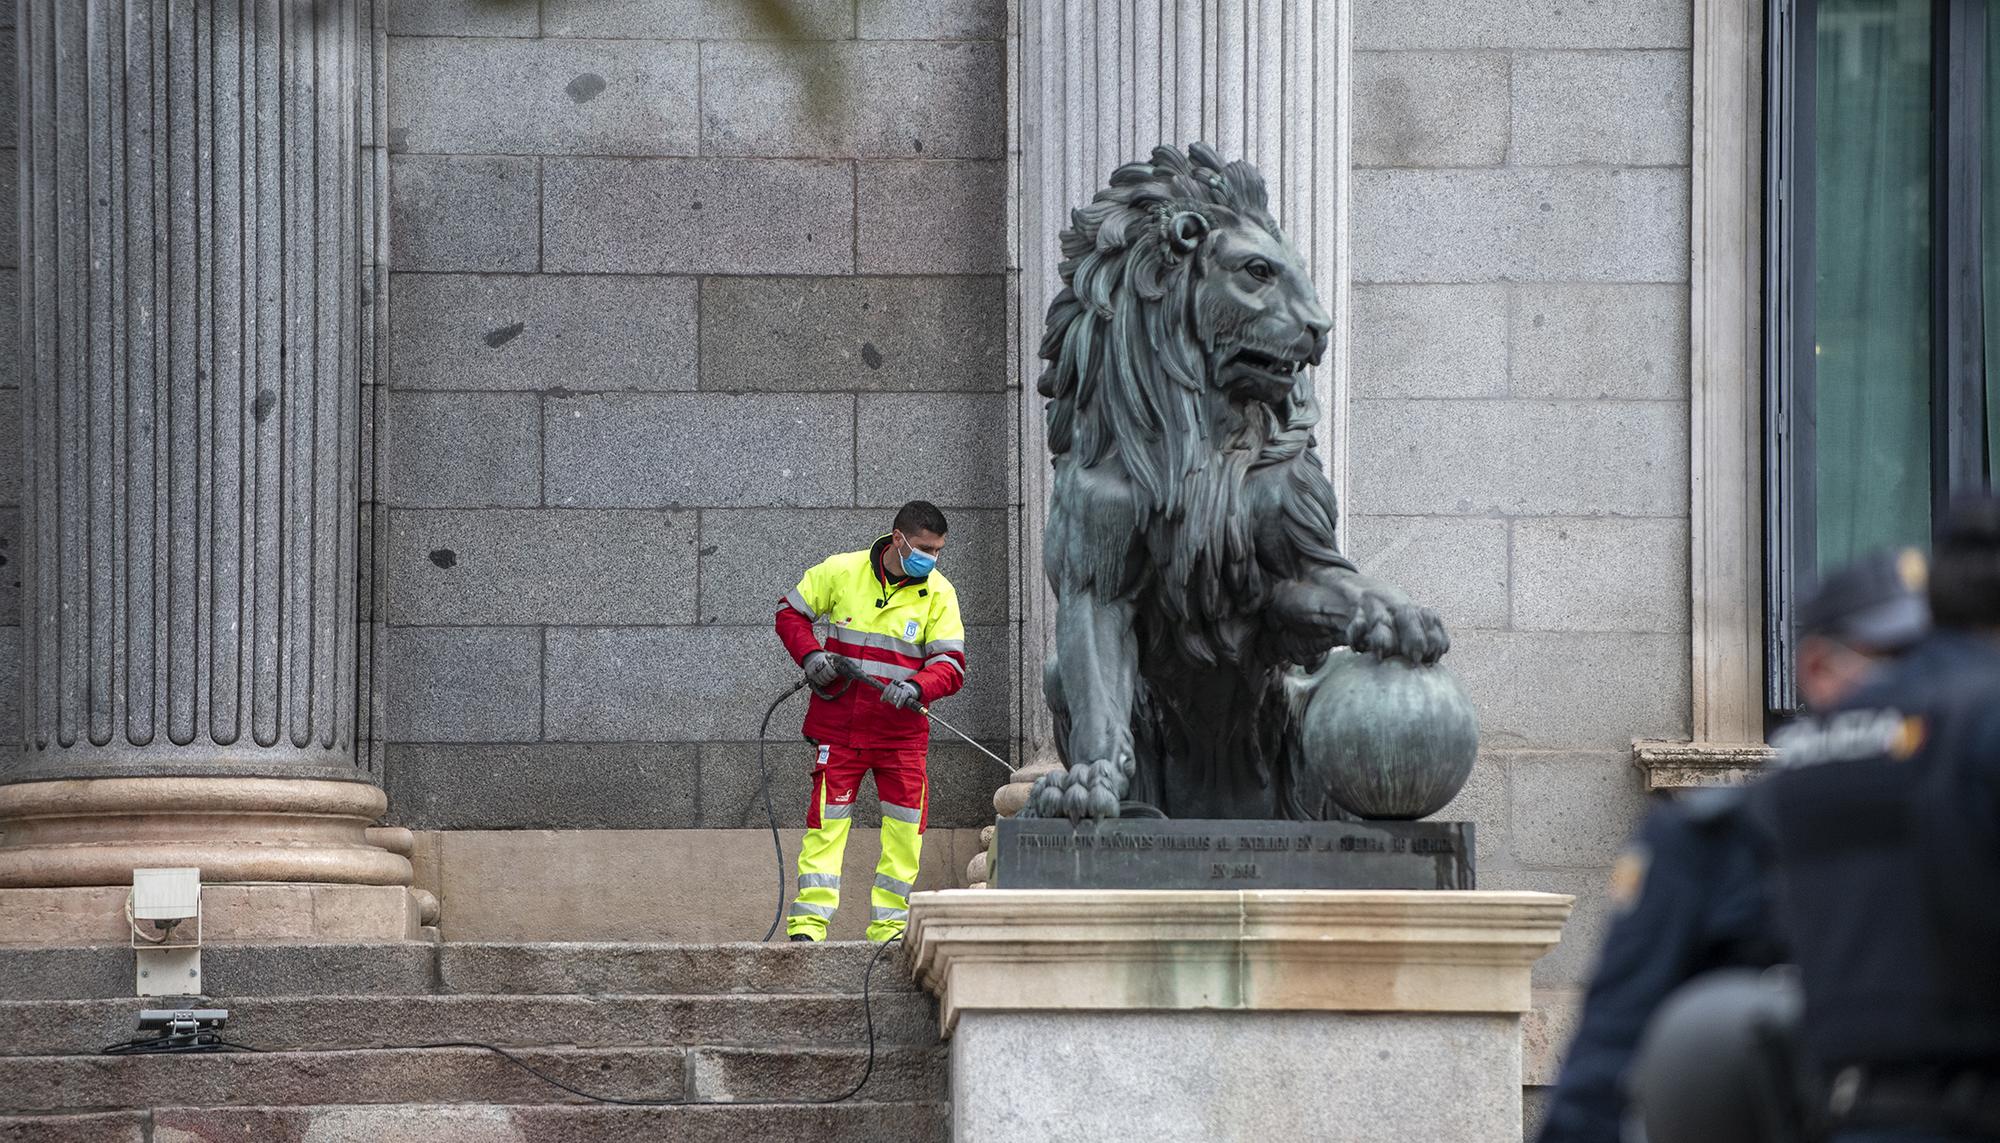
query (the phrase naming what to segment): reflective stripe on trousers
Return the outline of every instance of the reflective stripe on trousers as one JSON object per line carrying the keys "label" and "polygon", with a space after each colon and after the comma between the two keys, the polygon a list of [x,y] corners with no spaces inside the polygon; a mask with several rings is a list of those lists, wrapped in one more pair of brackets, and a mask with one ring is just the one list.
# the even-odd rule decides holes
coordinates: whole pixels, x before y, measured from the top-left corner
{"label": "reflective stripe on trousers", "polygon": [[858,750],[830,748],[826,763],[815,768],[812,810],[800,852],[796,895],[787,922],[787,932],[825,940],[829,921],[839,905],[842,861],[851,826],[853,803],[862,777],[872,770],[882,802],[881,855],[870,891],[869,939],[881,942],[904,932],[910,895],[919,870],[927,794],[922,750]]}

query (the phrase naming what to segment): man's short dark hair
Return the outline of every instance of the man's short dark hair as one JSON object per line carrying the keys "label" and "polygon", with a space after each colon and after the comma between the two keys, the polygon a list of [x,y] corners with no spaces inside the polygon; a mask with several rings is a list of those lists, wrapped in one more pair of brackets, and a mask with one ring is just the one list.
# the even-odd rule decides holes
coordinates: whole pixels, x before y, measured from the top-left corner
{"label": "man's short dark hair", "polygon": [[912,500],[901,507],[894,518],[893,527],[908,536],[918,532],[928,532],[943,536],[948,532],[948,524],[942,511],[933,504],[924,500]]}
{"label": "man's short dark hair", "polygon": [[1980,495],[1954,502],[1936,542],[1929,591],[1934,620],[1939,626],[1962,628],[2000,628],[2000,496]]}

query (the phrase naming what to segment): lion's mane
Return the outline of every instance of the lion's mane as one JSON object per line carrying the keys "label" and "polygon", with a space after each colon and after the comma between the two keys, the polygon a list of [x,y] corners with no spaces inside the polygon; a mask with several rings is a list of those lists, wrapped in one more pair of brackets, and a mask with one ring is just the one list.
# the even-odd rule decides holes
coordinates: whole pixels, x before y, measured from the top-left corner
{"label": "lion's mane", "polygon": [[[1050,303],[1039,354],[1047,363],[1037,389],[1046,398],[1047,443],[1056,463],[1090,468],[1114,457],[1131,486],[1137,525],[1172,640],[1187,659],[1203,664],[1242,656],[1245,625],[1225,621],[1259,605],[1270,575],[1296,575],[1303,561],[1346,565],[1332,543],[1336,509],[1331,488],[1309,451],[1319,410],[1302,384],[1288,409],[1231,403],[1209,376],[1214,354],[1238,332],[1225,326],[1204,330],[1195,305],[1202,235],[1233,225],[1255,226],[1283,239],[1269,211],[1263,177],[1246,162],[1223,163],[1211,148],[1196,142],[1185,152],[1162,145],[1148,161],[1123,165],[1060,235],[1062,289]],[[1250,471],[1287,463],[1286,541],[1278,550],[1258,550],[1241,499]],[[1081,582],[1108,596],[1127,588],[1111,568],[1070,569]]]}

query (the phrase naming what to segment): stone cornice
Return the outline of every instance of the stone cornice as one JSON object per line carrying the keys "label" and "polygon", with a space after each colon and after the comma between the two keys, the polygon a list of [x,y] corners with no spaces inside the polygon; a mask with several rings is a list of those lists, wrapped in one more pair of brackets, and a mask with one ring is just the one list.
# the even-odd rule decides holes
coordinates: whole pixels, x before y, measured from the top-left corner
{"label": "stone cornice", "polygon": [[1742,785],[1776,757],[1775,748],[1762,743],[1717,743],[1635,739],[1633,743],[1633,762],[1646,774],[1646,789],[1656,791]]}
{"label": "stone cornice", "polygon": [[949,1036],[963,1011],[1224,1009],[1274,1011],[1520,1013],[1530,1009],[1529,970],[1558,940],[1573,898],[1537,892],[1439,891],[1126,891],[985,889],[926,892],[911,897],[909,946],[914,976],[940,1000],[940,1024]]}

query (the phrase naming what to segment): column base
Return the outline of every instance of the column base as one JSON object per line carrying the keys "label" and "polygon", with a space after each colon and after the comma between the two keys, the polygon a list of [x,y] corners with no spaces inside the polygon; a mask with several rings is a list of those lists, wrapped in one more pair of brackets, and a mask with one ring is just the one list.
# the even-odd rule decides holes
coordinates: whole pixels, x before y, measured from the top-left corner
{"label": "column base", "polygon": [[[404,887],[301,883],[225,884],[203,885],[203,944],[370,944],[428,939],[424,926],[435,923],[437,904],[430,894]],[[73,947],[129,943],[130,932],[124,910],[129,887],[0,888],[0,947],[43,946]]]}
{"label": "column base", "polygon": [[413,871],[407,856],[384,847],[367,832],[388,807],[384,791],[368,783],[282,778],[156,777],[36,781],[0,786],[0,888],[129,887],[134,867],[189,866],[201,868],[204,883],[257,882],[307,882],[352,885],[409,886]]}

